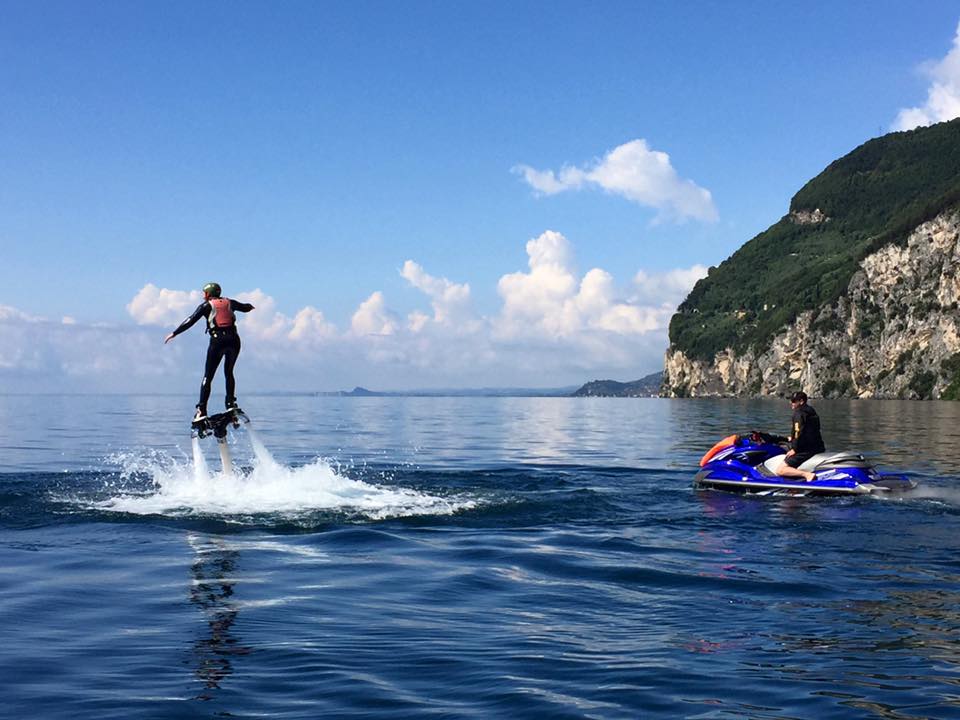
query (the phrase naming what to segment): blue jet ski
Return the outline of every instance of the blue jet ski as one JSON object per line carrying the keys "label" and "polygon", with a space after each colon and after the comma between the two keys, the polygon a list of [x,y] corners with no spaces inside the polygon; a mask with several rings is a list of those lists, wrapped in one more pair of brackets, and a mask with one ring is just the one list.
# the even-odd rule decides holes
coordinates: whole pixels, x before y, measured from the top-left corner
{"label": "blue jet ski", "polygon": [[900,493],[916,488],[916,482],[901,474],[881,474],[861,454],[848,451],[816,454],[801,465],[799,469],[815,473],[815,479],[808,482],[800,478],[781,477],[776,474],[776,468],[784,462],[786,450],[782,445],[788,438],[755,431],[728,436],[712,447],[700,461],[701,470],[694,477],[694,487],[763,494],[805,494],[850,495],[877,493]]}

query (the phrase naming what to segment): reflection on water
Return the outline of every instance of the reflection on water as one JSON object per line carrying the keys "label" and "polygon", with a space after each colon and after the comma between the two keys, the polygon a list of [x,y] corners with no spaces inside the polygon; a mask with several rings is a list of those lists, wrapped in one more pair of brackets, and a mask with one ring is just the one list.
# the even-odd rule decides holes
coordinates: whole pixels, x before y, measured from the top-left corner
{"label": "reflection on water", "polygon": [[[944,692],[944,685],[960,686],[960,651],[956,639],[960,626],[960,593],[941,587],[934,589],[913,589],[893,590],[876,599],[847,601],[789,609],[786,617],[797,618],[801,613],[809,618],[822,617],[826,620],[821,627],[804,621],[779,623],[777,630],[762,633],[760,647],[753,649],[756,673],[768,680],[776,677],[781,682],[801,682],[824,686],[820,693],[834,698],[842,705],[864,711],[870,716],[901,719],[960,716],[960,696]],[[955,706],[955,713],[943,712],[951,704]],[[914,571],[910,568],[903,568],[907,576]],[[955,585],[960,577],[954,576],[950,579]]]}
{"label": "reflection on water", "polygon": [[238,607],[233,598],[237,564],[239,553],[226,544],[221,538],[213,537],[207,538],[190,535],[188,541],[195,553],[195,560],[191,565],[192,583],[190,591],[190,600],[201,609],[205,616],[207,627],[205,634],[194,642],[192,650],[195,676],[203,683],[204,689],[195,699],[208,700],[214,697],[210,691],[219,689],[223,681],[233,673],[232,657],[249,654],[251,649],[240,644],[231,631],[238,614]]}
{"label": "reflection on water", "polygon": [[[957,634],[960,629],[960,592],[941,588],[931,589],[891,591],[882,601],[862,601],[854,603],[850,610],[861,617],[864,623],[897,633],[894,640],[888,635],[885,639],[876,643],[876,649],[911,652],[934,662],[950,664],[954,672],[960,672],[960,646],[957,642]],[[956,586],[960,578],[954,575],[943,578]]]}
{"label": "reflection on water", "polygon": [[912,468],[917,471],[954,476],[960,474],[960,459],[955,452],[960,442],[960,403],[950,402],[892,401],[834,401],[826,406],[826,410],[836,410],[838,417],[832,429],[840,442],[852,444],[862,437],[871,440],[870,445],[864,448],[864,454],[877,457],[885,464]]}
{"label": "reflection on water", "polygon": [[[253,396],[247,408],[266,444],[277,457],[307,462],[321,456],[347,463],[498,465],[506,463],[554,463],[636,467],[648,469],[690,469],[714,442],[730,433],[759,429],[788,434],[791,410],[783,399],[525,398],[353,398]],[[99,467],[112,449],[151,448],[189,459],[189,438],[184,418],[186,398],[161,396],[55,397],[38,404],[32,396],[0,396],[0,421],[11,417],[0,440],[0,466],[42,470]],[[814,400],[828,450],[856,449],[890,470],[953,478],[960,475],[960,401]],[[247,462],[245,442],[232,448],[240,464]],[[150,423],[137,422],[148,415]]]}

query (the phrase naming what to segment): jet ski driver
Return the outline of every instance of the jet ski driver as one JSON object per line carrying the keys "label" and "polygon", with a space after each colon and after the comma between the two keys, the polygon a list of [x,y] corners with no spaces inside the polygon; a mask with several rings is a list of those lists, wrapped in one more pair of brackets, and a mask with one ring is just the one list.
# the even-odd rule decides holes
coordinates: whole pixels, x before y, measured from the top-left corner
{"label": "jet ski driver", "polygon": [[248,312],[254,309],[254,305],[223,297],[221,287],[218,283],[208,283],[203,286],[204,302],[172,332],[164,340],[165,344],[181,333],[189,329],[202,317],[206,318],[207,324],[206,332],[211,336],[207,352],[205,368],[200,390],[200,397],[193,423],[207,418],[207,404],[211,391],[211,383],[222,359],[224,363],[224,373],[226,385],[226,395],[225,404],[228,411],[238,409],[235,393],[234,367],[241,349],[241,341],[237,332],[235,312]]}
{"label": "jet ski driver", "polygon": [[799,466],[816,454],[825,452],[825,447],[821,434],[819,417],[814,408],[807,404],[808,396],[802,391],[797,391],[791,396],[790,401],[793,412],[791,434],[788,439],[790,448],[786,454],[785,460],[776,471],[778,476],[789,477],[801,477],[808,482],[815,479],[815,474],[811,472],[800,470]]}

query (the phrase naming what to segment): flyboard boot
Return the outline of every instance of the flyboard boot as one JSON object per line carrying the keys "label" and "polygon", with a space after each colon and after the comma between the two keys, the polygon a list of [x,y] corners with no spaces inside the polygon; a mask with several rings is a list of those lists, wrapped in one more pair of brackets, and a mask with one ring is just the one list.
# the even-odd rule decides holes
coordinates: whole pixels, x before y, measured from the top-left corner
{"label": "flyboard boot", "polygon": [[234,398],[232,408],[228,403],[228,408],[225,412],[208,416],[198,408],[197,417],[191,424],[193,438],[203,438],[212,433],[217,441],[218,450],[221,458],[222,467],[225,474],[232,473],[232,460],[229,447],[227,443],[228,427],[239,428],[241,422],[249,422],[249,418],[239,409]]}
{"label": "flyboard boot", "polygon": [[200,404],[196,405],[196,411],[191,423],[192,426],[196,426],[203,423],[207,418],[207,412],[205,407]]}
{"label": "flyboard boot", "polygon": [[239,428],[240,424],[249,422],[249,418],[237,405],[235,397],[227,400],[227,408],[225,412],[212,415],[207,415],[204,409],[198,406],[196,415],[191,423],[192,436],[202,438],[212,434],[220,441],[226,438],[228,427]]}

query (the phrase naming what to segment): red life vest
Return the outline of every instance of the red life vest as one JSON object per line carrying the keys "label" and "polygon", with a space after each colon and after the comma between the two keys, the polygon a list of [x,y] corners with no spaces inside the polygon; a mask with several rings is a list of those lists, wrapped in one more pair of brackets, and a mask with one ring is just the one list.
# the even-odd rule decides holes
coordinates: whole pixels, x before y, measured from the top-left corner
{"label": "red life vest", "polygon": [[211,298],[208,300],[212,310],[207,319],[210,330],[229,328],[235,327],[235,315],[231,308],[231,301],[227,298]]}

